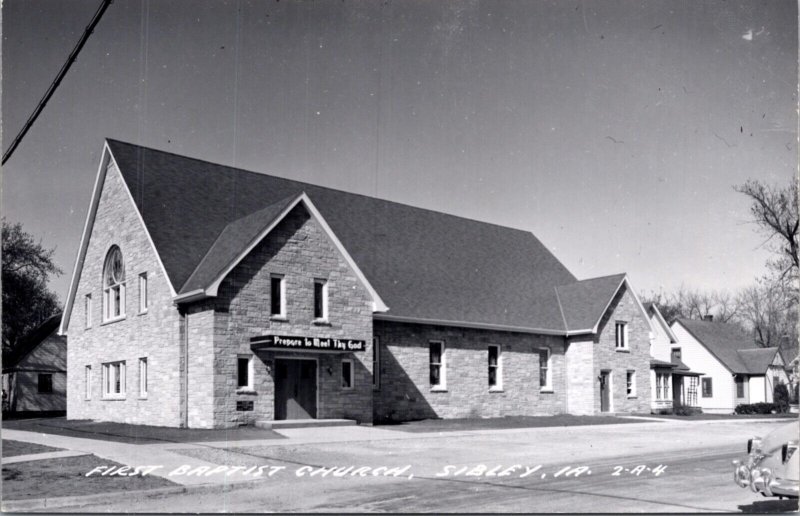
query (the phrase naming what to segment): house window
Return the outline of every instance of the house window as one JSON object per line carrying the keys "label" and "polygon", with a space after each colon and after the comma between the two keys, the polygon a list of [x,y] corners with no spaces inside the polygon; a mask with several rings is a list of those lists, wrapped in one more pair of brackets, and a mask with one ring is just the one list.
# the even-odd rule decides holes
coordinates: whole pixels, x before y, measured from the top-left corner
{"label": "house window", "polygon": [[431,388],[443,390],[446,387],[445,352],[444,342],[440,341],[430,341],[429,346],[430,382]]}
{"label": "house window", "polygon": [[350,359],[342,359],[341,378],[341,387],[344,389],[353,389],[354,383],[354,374],[353,361]]}
{"label": "house window", "polygon": [[657,382],[656,389],[656,398],[660,400],[665,400],[669,399],[668,388],[669,390],[669,375],[664,373],[657,373],[656,378]]}
{"label": "house window", "polygon": [[43,394],[52,394],[53,390],[52,374],[48,373],[39,373],[38,376],[38,383],[37,387],[38,393]]}
{"label": "house window", "polygon": [[114,245],[109,251],[105,260],[103,278],[104,283],[103,310],[103,321],[111,321],[124,318],[125,314],[125,274],[122,254],[118,246]]}
{"label": "house window", "polygon": [[92,328],[92,312],[93,308],[92,303],[92,297],[90,293],[85,296],[85,328]]}
{"label": "house window", "polygon": [[237,358],[237,386],[239,391],[252,390],[253,388],[253,355],[239,355]]}
{"label": "house window", "polygon": [[92,365],[85,365],[85,386],[84,384],[85,391],[85,399],[90,401],[91,397],[92,371]]}
{"label": "house window", "polygon": [[636,377],[635,371],[627,371],[626,378],[626,393],[629,398],[636,398],[636,388],[635,375]]}
{"label": "house window", "polygon": [[125,361],[108,363],[103,364],[103,396],[109,398],[117,398],[124,397],[126,392],[126,372]]}
{"label": "house window", "polygon": [[373,337],[373,355],[372,359],[373,371],[373,389],[378,390],[380,389],[380,345],[378,337]]}
{"label": "house window", "polygon": [[274,317],[285,317],[285,280],[283,276],[276,275],[272,275],[270,283],[270,314]]}
{"label": "house window", "polygon": [[327,321],[328,317],[328,286],[326,280],[318,279],[314,279],[314,320]]}
{"label": "house window", "polygon": [[143,313],[147,312],[148,305],[147,272],[139,274],[139,313]]}
{"label": "house window", "polygon": [[615,346],[617,350],[628,350],[628,335],[627,322],[621,321],[616,321],[615,327],[616,335],[616,344]]}
{"label": "house window", "polygon": [[735,380],[736,386],[736,394],[737,398],[745,398],[745,393],[744,383],[745,377],[742,375],[737,375]]}
{"label": "house window", "polygon": [[677,363],[681,361],[681,348],[673,348],[671,351],[671,362],[673,363]]}
{"label": "house window", "polygon": [[539,382],[541,391],[552,391],[552,382],[551,378],[552,374],[551,361],[551,353],[549,348],[543,348],[538,351],[539,357]]}
{"label": "house window", "polygon": [[139,394],[140,398],[146,398],[148,394],[148,360],[145,356],[139,359]]}
{"label": "house window", "polygon": [[488,350],[488,383],[490,390],[502,390],[502,372],[501,353],[500,346],[496,345],[489,345]]}
{"label": "house window", "polygon": [[702,378],[702,398],[709,398],[713,396],[712,383],[712,378]]}

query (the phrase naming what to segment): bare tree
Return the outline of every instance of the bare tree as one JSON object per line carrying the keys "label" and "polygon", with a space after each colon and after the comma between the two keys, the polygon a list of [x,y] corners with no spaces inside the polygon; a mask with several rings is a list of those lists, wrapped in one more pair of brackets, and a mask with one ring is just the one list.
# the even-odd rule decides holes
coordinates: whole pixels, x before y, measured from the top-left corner
{"label": "bare tree", "polygon": [[786,282],[774,277],[762,277],[751,286],[743,289],[739,295],[739,303],[741,308],[740,319],[744,325],[752,331],[755,339],[763,347],[781,346],[789,359],[797,354],[797,311],[795,307],[794,294]]}
{"label": "bare tree", "polygon": [[752,179],[741,185],[733,187],[736,191],[749,197],[751,201],[750,211],[754,221],[767,236],[769,241],[777,238],[778,242],[774,242],[773,249],[777,255],[777,259],[771,264],[779,270],[781,275],[785,276],[789,273],[796,278],[800,265],[800,259],[798,255],[798,229],[800,225],[800,217],[798,217],[798,185],[794,180],[786,187],[771,186]]}
{"label": "bare tree", "polygon": [[738,297],[726,291],[703,291],[695,289],[689,289],[683,285],[674,293],[652,292],[643,296],[644,300],[655,303],[666,320],[670,323],[678,318],[697,319],[703,319],[713,316],[714,320],[722,322],[735,322],[739,312]]}

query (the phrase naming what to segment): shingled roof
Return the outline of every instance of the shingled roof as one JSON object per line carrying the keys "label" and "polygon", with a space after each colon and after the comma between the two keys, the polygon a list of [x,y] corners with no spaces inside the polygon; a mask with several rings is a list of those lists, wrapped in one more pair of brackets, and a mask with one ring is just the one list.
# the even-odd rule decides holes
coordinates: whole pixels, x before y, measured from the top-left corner
{"label": "shingled roof", "polygon": [[317,210],[361,273],[388,308],[387,318],[460,323],[557,332],[590,329],[619,287],[624,275],[579,282],[532,233],[361,195],[203,161],[109,139],[108,148],[134,200],[173,287],[178,296],[201,288],[295,199],[302,195]]}
{"label": "shingled roof", "polygon": [[764,348],[756,343],[753,337],[747,334],[735,325],[717,322],[689,319],[677,319],[679,323],[733,373],[762,375],[766,373],[768,367],[772,362],[778,350],[778,347]]}

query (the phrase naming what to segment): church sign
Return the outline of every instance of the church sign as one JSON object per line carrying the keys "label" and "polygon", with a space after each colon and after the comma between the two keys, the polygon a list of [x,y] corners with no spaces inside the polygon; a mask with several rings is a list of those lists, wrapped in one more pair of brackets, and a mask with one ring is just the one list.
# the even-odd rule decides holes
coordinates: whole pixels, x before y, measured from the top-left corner
{"label": "church sign", "polygon": [[265,350],[282,350],[315,351],[356,352],[365,351],[367,341],[354,339],[326,338],[299,336],[264,335],[256,337],[250,339],[251,347],[254,351]]}

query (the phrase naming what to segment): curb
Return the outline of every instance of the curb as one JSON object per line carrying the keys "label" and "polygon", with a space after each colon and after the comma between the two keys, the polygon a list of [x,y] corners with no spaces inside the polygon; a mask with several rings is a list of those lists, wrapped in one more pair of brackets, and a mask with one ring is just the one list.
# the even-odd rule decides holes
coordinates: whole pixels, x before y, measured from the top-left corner
{"label": "curb", "polygon": [[7,501],[3,500],[1,509],[4,513],[56,508],[83,506],[99,502],[105,503],[123,500],[129,500],[133,497],[149,498],[176,494],[225,492],[252,486],[264,479],[254,479],[228,484],[205,484],[159,488],[141,490],[119,491],[108,493],[102,493],[61,497],[14,500]]}

